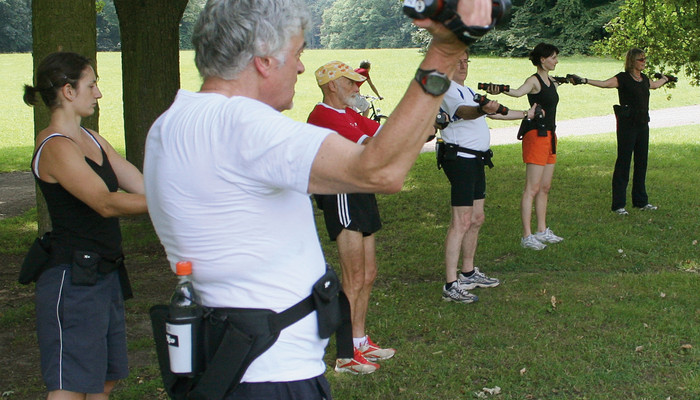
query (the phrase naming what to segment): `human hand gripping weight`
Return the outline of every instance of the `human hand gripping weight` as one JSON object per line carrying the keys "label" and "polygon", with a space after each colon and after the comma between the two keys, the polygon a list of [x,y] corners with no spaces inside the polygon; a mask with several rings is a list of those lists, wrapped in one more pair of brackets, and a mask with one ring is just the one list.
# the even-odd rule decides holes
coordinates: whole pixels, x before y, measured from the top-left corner
{"label": "human hand gripping weight", "polygon": [[457,38],[467,45],[471,45],[479,39],[490,30],[509,13],[511,6],[511,0],[492,0],[491,14],[492,20],[489,25],[481,26],[474,26],[466,25],[462,18],[465,15],[460,15],[457,10],[460,0],[404,0],[403,10],[406,15],[414,19],[431,19],[441,23],[456,35]]}
{"label": "human hand gripping weight", "polygon": [[[486,97],[478,93],[474,95],[474,101],[479,104],[479,107],[481,107],[487,104],[487,103],[491,101],[491,100]],[[507,115],[509,111],[509,109],[503,105],[499,104],[496,113],[498,113],[503,115]]]}
{"label": "human hand gripping weight", "polygon": [[664,77],[665,77],[669,80],[666,82],[670,82],[674,83],[678,82],[678,78],[674,76],[666,74],[656,73],[654,75],[655,80],[656,79],[661,79]]}

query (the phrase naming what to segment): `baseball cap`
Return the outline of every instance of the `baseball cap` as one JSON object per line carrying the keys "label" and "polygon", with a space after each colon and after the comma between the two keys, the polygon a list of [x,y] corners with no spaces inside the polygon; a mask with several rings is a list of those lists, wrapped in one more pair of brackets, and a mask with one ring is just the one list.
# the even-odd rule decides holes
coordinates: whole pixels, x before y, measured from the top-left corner
{"label": "baseball cap", "polygon": [[363,82],[366,78],[356,72],[348,65],[339,61],[332,61],[320,67],[315,71],[315,75],[318,85],[321,86],[342,76],[344,76],[356,82]]}

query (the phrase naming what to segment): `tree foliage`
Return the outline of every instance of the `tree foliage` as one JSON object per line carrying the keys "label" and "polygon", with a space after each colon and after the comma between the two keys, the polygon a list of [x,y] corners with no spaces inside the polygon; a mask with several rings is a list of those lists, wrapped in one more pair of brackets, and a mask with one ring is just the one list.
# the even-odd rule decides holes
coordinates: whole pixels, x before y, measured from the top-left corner
{"label": "tree foliage", "polygon": [[32,41],[31,4],[31,0],[0,0],[0,51],[5,52],[27,52],[32,50]]}
{"label": "tree foliage", "polygon": [[118,51],[121,47],[119,24],[114,4],[112,0],[96,0],[96,9],[97,13],[96,17],[97,31],[97,45],[98,51]]}
{"label": "tree foliage", "polygon": [[622,57],[630,47],[646,49],[647,65],[651,70],[675,74],[684,71],[694,85],[700,85],[700,0],[627,0],[618,15],[605,28],[612,36],[597,43],[596,48],[600,53]]}
{"label": "tree foliage", "polygon": [[332,6],[335,0],[304,0],[311,14],[311,26],[309,30],[306,34],[307,47],[313,49],[322,47],[321,40],[321,27],[323,19],[323,15],[324,11]]}
{"label": "tree foliage", "polygon": [[591,54],[593,42],[604,38],[607,34],[602,27],[616,15],[622,0],[525,0],[514,2],[512,16],[472,47],[475,52],[489,53],[504,56],[526,56],[536,44],[543,41],[556,45],[560,50],[562,55],[583,54]]}
{"label": "tree foliage", "polygon": [[411,34],[415,29],[409,19],[405,17],[402,11],[402,3],[397,1],[353,0],[336,0],[332,6],[324,11],[320,30],[322,45],[327,48],[398,48],[412,46]]}

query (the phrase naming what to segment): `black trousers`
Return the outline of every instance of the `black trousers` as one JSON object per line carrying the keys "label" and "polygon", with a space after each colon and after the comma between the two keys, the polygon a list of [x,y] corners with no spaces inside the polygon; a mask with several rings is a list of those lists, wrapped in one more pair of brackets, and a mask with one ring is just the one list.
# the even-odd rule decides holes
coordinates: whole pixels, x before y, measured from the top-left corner
{"label": "black trousers", "polygon": [[626,203],[626,194],[629,178],[631,162],[634,154],[634,163],[632,189],[632,203],[634,207],[642,207],[649,203],[645,185],[648,158],[649,136],[649,128],[648,123],[635,123],[618,117],[617,126],[617,158],[612,180],[612,211],[625,207]]}

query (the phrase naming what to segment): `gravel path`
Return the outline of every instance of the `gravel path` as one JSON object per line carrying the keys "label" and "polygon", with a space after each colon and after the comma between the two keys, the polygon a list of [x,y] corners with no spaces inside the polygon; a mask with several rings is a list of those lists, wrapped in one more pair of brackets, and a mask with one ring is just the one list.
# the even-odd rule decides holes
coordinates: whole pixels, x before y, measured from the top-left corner
{"label": "gravel path", "polygon": [[[13,172],[0,174],[0,220],[22,214],[35,205],[35,186],[31,172]],[[611,132],[615,132],[615,117],[611,115],[584,118],[557,122],[557,133],[560,137]],[[700,124],[700,105],[690,106],[657,110],[651,110],[650,115],[651,119],[650,128],[657,128]],[[491,145],[518,143],[516,138],[518,127],[491,129]],[[424,145],[423,152],[434,151],[434,140]]]}

